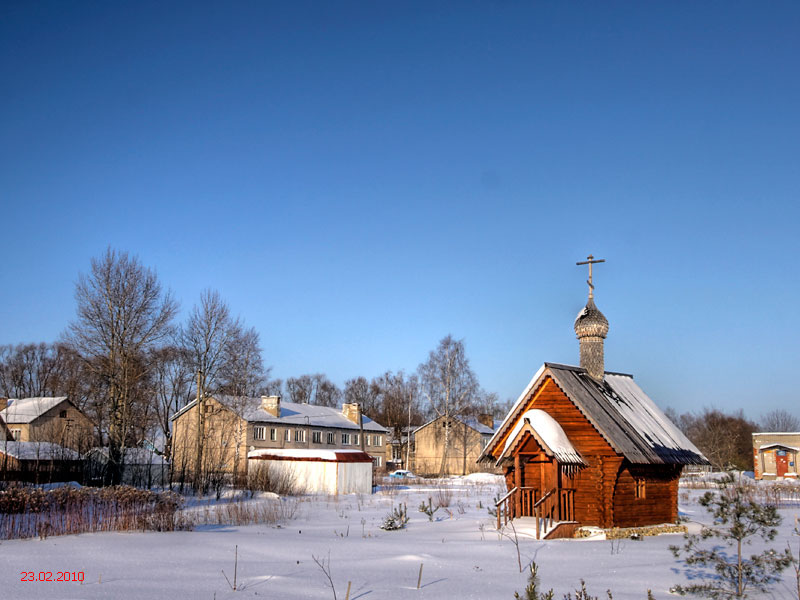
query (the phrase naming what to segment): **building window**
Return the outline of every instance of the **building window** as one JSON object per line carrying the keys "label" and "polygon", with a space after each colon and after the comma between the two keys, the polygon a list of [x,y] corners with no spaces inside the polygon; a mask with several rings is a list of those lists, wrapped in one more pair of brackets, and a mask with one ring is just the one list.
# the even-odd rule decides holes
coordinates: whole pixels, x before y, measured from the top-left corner
{"label": "building window", "polygon": [[342,433],[341,436],[341,444],[344,445],[349,445],[350,443],[350,434],[348,433]]}
{"label": "building window", "polygon": [[373,457],[374,465],[377,467],[381,467],[382,465],[382,457],[378,456],[379,457]]}
{"label": "building window", "polygon": [[635,499],[642,499],[646,498],[646,487],[644,478],[635,478]]}
{"label": "building window", "polygon": [[285,431],[284,440],[288,442],[291,441],[291,429],[285,429]]}
{"label": "building window", "polygon": [[275,428],[270,428],[270,441],[277,441],[277,429]]}
{"label": "building window", "polygon": [[21,437],[21,429],[11,429],[12,436],[14,441],[19,441]]}
{"label": "building window", "polygon": [[352,439],[353,446],[354,445],[359,445],[359,434],[353,434]]}
{"label": "building window", "polygon": [[393,446],[392,449],[392,457],[394,461],[400,461],[402,458],[402,451],[401,447],[397,446]]}
{"label": "building window", "polygon": [[328,432],[327,435],[327,444],[331,445],[335,444],[335,434],[332,432]]}
{"label": "building window", "polygon": [[368,434],[366,434],[365,437],[365,445],[367,446],[371,446],[372,436]]}
{"label": "building window", "polygon": [[65,410],[61,410],[59,414],[59,418],[67,418],[67,411]]}
{"label": "building window", "polygon": [[266,428],[262,426],[254,426],[253,431],[253,440],[265,440],[266,436]]}
{"label": "building window", "polygon": [[375,435],[374,438],[374,445],[379,447],[382,446],[382,436],[378,435]]}
{"label": "building window", "polygon": [[312,434],[312,442],[316,444],[320,444],[321,442],[321,436],[322,432],[320,431],[313,431]]}
{"label": "building window", "polygon": [[297,429],[299,430],[295,430],[294,438],[295,442],[305,442],[306,438],[305,434],[305,430]]}

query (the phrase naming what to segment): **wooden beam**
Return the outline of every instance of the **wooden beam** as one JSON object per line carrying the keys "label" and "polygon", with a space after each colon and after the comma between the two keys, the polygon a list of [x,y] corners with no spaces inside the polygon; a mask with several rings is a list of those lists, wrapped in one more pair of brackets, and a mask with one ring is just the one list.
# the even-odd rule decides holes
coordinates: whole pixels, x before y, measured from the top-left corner
{"label": "wooden beam", "polygon": [[[521,462],[521,458],[518,453],[515,457],[515,487],[519,490],[523,487],[522,468]],[[514,500],[514,504],[515,508],[514,517],[520,516],[520,494],[519,492],[515,494]]]}

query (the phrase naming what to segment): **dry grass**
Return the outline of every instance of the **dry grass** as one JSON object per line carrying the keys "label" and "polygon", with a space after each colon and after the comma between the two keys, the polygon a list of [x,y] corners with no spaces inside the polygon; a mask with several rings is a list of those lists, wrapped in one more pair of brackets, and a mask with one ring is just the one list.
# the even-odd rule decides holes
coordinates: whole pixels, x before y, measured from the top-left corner
{"label": "dry grass", "polygon": [[185,521],[193,526],[200,525],[235,525],[268,524],[279,524],[287,522],[297,517],[301,501],[295,497],[250,501],[240,499],[233,502],[204,507],[200,510],[186,511],[184,515]]}
{"label": "dry grass", "polygon": [[171,531],[185,526],[180,517],[181,497],[171,492],[155,492],[124,486],[100,488],[73,488],[67,486],[49,490],[33,487],[12,486],[0,492],[0,539],[15,539],[91,532],[144,530]]}
{"label": "dry grass", "polygon": [[453,489],[446,484],[440,482],[437,488],[435,493],[436,501],[437,506],[445,508],[449,507],[452,501],[453,495]]}
{"label": "dry grass", "polygon": [[259,491],[264,492],[272,492],[281,496],[291,496],[300,494],[292,473],[287,470],[280,470],[271,466],[260,465],[250,469],[247,478],[247,489],[252,493]]}

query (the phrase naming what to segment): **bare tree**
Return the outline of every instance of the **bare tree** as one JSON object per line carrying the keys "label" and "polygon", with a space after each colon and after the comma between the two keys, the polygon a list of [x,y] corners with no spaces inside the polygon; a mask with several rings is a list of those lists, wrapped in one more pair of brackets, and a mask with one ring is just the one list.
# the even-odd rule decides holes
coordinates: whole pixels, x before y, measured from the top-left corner
{"label": "bare tree", "polygon": [[286,389],[291,402],[300,403],[313,404],[323,406],[333,407],[337,406],[343,396],[340,389],[323,374],[318,373],[316,374],[306,374],[296,377],[291,377],[286,380]]}
{"label": "bare tree", "polygon": [[324,374],[315,374],[316,386],[316,391],[314,400],[314,404],[321,406],[332,407],[336,407],[340,402],[342,398],[342,391],[331,381]]}
{"label": "bare tree", "polygon": [[766,432],[795,432],[800,431],[800,419],[793,414],[783,409],[776,409],[763,415],[759,424],[760,429]]}
{"label": "bare tree", "polygon": [[414,424],[422,424],[424,417],[420,405],[419,381],[416,374],[407,375],[402,371],[395,373],[388,371],[382,375],[373,379],[372,386],[376,388],[378,395],[379,410],[374,418],[384,426],[398,430],[404,427]]}
{"label": "bare tree", "polygon": [[232,348],[240,348],[244,345],[237,342],[243,337],[243,328],[239,319],[234,319],[227,304],[215,290],[205,290],[201,295],[200,303],[194,307],[185,326],[181,330],[179,336],[180,344],[186,354],[193,371],[197,374],[196,383],[196,395],[197,399],[195,433],[194,487],[196,492],[207,486],[205,467],[210,464],[204,455],[204,445],[207,434],[205,420],[205,396],[218,393],[225,384],[225,377],[232,374],[231,355]]}
{"label": "bare tree", "polygon": [[479,389],[477,378],[471,369],[465,351],[463,340],[454,340],[450,334],[441,340],[437,348],[430,352],[428,360],[418,366],[418,370],[422,394],[428,401],[435,414],[443,419],[444,439],[443,454],[439,475],[444,475],[446,468],[452,428],[455,424],[452,418],[463,414],[469,407]]}
{"label": "bare tree", "polygon": [[267,381],[269,370],[264,368],[258,332],[254,328],[248,329],[238,328],[231,337],[228,344],[225,361],[221,370],[221,384],[220,391],[228,395],[227,406],[238,417],[233,420],[230,427],[230,440],[233,446],[233,475],[235,484],[242,484],[246,479],[241,459],[243,449],[246,443],[247,424],[245,412],[249,404],[251,396],[256,396],[264,388]]}
{"label": "bare tree", "polygon": [[56,389],[58,385],[59,355],[57,345],[42,343],[0,347],[0,392],[9,397],[22,398],[56,395]]}
{"label": "bare tree", "polygon": [[270,369],[264,367],[259,335],[254,328],[246,329],[238,326],[232,333],[228,341],[225,353],[225,359],[220,370],[220,389],[222,393],[238,396],[257,396],[266,386]]}
{"label": "bare tree", "polygon": [[239,450],[245,441],[246,431],[239,421],[234,431],[219,431],[215,433],[208,430],[205,422],[206,398],[212,395],[225,394],[231,396],[227,403],[234,414],[240,414],[246,406],[248,397],[257,395],[268,386],[269,369],[264,367],[259,337],[255,329],[245,327],[241,319],[232,317],[229,307],[216,291],[208,290],[201,295],[200,304],[194,307],[187,323],[180,332],[180,343],[197,377],[196,392],[198,400],[196,428],[197,435],[195,453],[195,490],[207,487],[210,476],[217,476],[207,469],[220,469],[222,453],[218,456],[204,456],[204,440],[224,436],[237,447],[234,456],[234,472],[239,470]]}
{"label": "bare tree", "polygon": [[240,333],[242,323],[232,317],[229,308],[216,290],[204,290],[201,295],[200,303],[194,306],[187,322],[181,329],[178,335],[179,345],[185,352],[193,370],[200,373],[200,395],[216,393],[220,380],[220,374],[228,358],[229,343]]}
{"label": "bare tree", "polygon": [[154,404],[156,425],[164,440],[164,454],[167,460],[171,460],[172,452],[172,441],[171,418],[178,410],[184,406],[188,398],[193,379],[193,374],[185,353],[182,349],[173,345],[155,350],[152,360],[154,366],[151,378],[152,394],[156,400]]}
{"label": "bare tree", "polygon": [[311,375],[302,375],[298,377],[291,377],[286,380],[286,390],[290,401],[294,403],[305,404],[310,404],[314,391],[314,380]]}
{"label": "bare tree", "polygon": [[344,391],[344,402],[349,403],[356,403],[360,405],[363,414],[373,419],[378,420],[380,406],[379,403],[380,390],[376,384],[369,382],[364,376],[359,376],[346,381]]}
{"label": "bare tree", "polygon": [[283,380],[278,378],[276,379],[269,379],[265,382],[260,391],[259,395],[263,395],[272,396],[272,395],[281,396],[283,393]]}
{"label": "bare tree", "polygon": [[177,307],[169,292],[164,293],[155,273],[142,265],[136,257],[109,248],[101,258],[92,260],[89,275],[81,275],[76,285],[77,317],[69,326],[64,339],[83,359],[85,365],[103,384],[105,395],[102,411],[107,420],[109,448],[110,477],[113,482],[120,481],[122,454],[133,424],[133,410],[137,389],[148,372],[147,353],[168,336]]}
{"label": "bare tree", "polygon": [[720,469],[736,468],[741,470],[752,469],[752,433],[757,429],[756,424],[747,420],[742,410],[731,414],[727,414],[719,410],[706,408],[703,413],[696,415],[687,413],[679,417],[680,426],[688,437],[709,460],[712,465]]}

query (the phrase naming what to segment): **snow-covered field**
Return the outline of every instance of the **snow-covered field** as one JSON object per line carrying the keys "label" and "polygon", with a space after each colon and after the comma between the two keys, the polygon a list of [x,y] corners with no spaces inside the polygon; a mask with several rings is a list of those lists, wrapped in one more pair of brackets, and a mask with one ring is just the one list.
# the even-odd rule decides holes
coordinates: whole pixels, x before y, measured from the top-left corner
{"label": "snow-covered field", "polygon": [[[165,533],[103,533],[0,542],[0,599],[201,599],[254,597],[327,599],[335,597],[325,574],[312,557],[329,562],[337,599],[345,599],[350,582],[350,599],[421,598],[509,598],[525,587],[527,574],[519,572],[515,544],[494,531],[494,520],[486,510],[501,487],[499,479],[480,475],[443,482],[453,490],[450,506],[435,513],[433,522],[417,510],[420,503],[432,495],[435,505],[440,485],[428,482],[403,486],[369,496],[307,497],[298,500],[294,517],[278,525],[221,526],[203,525],[192,531]],[[591,595],[605,598],[605,589],[611,589],[615,599],[645,598],[649,588],[657,599],[668,597],[671,585],[687,581],[683,564],[669,553],[668,546],[682,542],[677,534],[620,541],[598,539],[537,541],[521,533],[519,545],[523,563],[537,561],[544,589],[554,588],[558,599],[577,588],[583,578]],[[22,582],[23,572],[84,572],[84,582]],[[378,528],[393,505],[407,503],[410,521],[404,530],[384,531]],[[800,538],[791,535],[798,509],[783,509],[784,524],[773,546],[782,550],[791,539],[796,553]],[[706,521],[706,512],[695,502],[701,491],[682,491],[681,512],[696,521]],[[794,574],[786,571],[783,581],[773,586],[771,598],[794,598]],[[233,592],[224,575],[233,583],[234,553],[238,545],[237,591]],[[422,564],[421,587],[416,587]]]}

